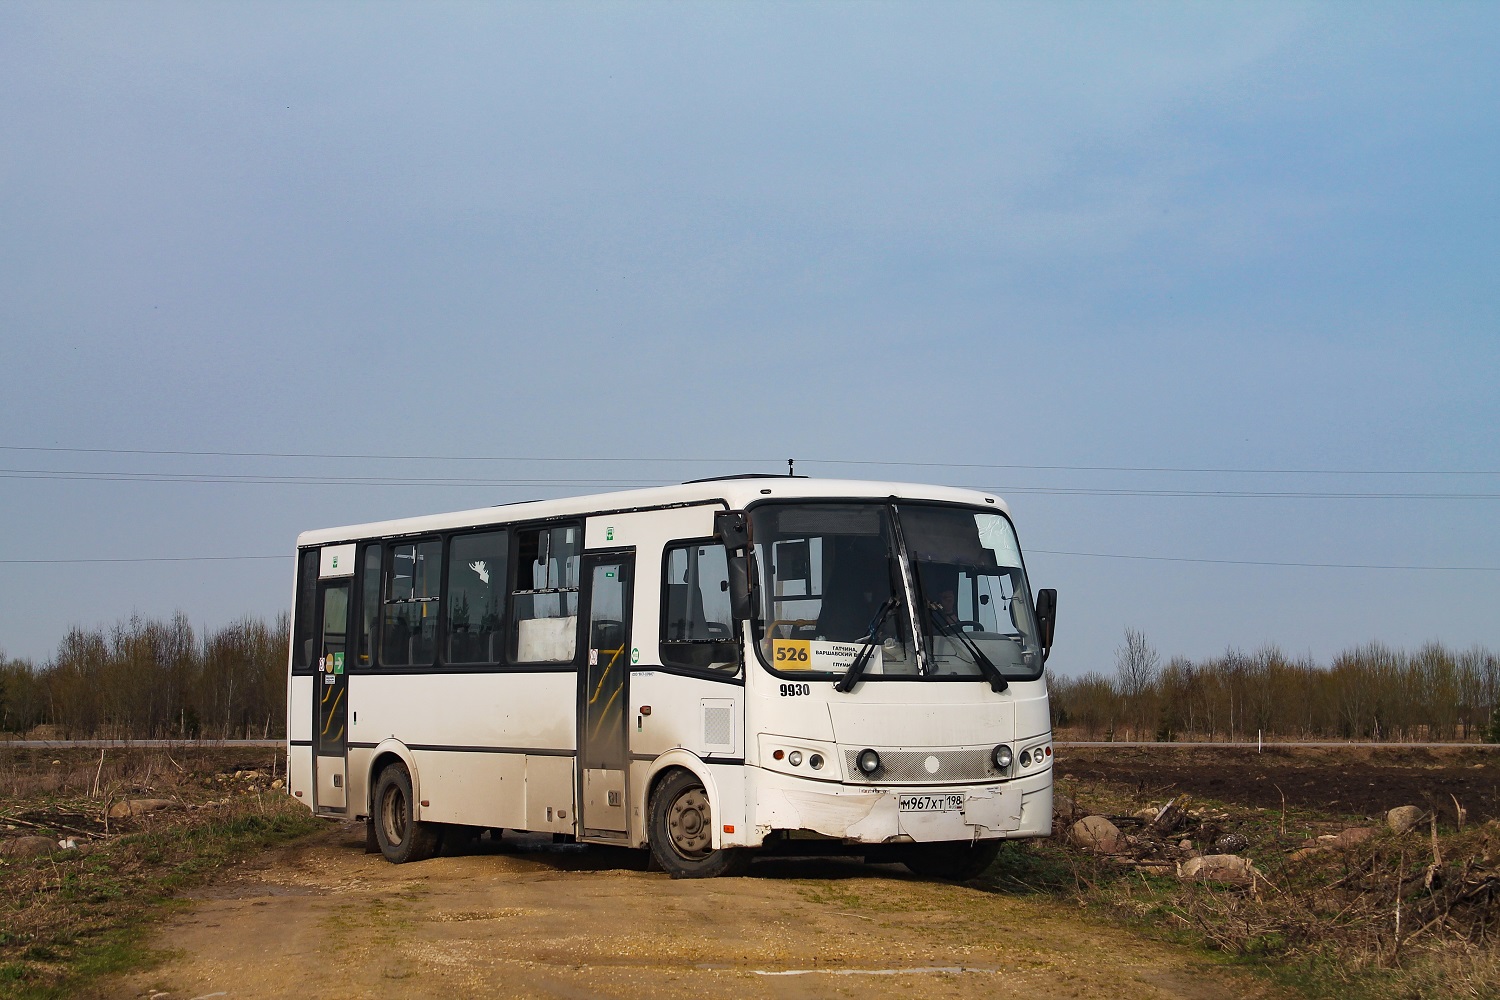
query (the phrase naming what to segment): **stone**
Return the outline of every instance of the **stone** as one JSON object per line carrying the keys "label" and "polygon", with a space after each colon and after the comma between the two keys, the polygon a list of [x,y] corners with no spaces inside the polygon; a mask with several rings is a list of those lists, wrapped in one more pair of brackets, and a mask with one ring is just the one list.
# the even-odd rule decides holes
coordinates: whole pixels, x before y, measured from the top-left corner
{"label": "stone", "polygon": [[176,808],[178,804],[174,800],[162,799],[127,799],[116,803],[110,807],[109,814],[110,819],[121,819],[161,810]]}
{"label": "stone", "polygon": [[1125,853],[1128,849],[1128,842],[1122,832],[1109,820],[1102,816],[1092,815],[1078,821],[1070,828],[1069,839],[1074,845],[1097,854],[1114,855]]}
{"label": "stone", "polygon": [[1218,854],[1230,855],[1235,854],[1246,849],[1249,845],[1248,838],[1238,833],[1226,833],[1215,839],[1212,845],[1213,853]]}
{"label": "stone", "polygon": [[1054,817],[1069,819],[1077,812],[1077,806],[1074,800],[1068,796],[1054,791],[1052,808]]}
{"label": "stone", "polygon": [[1378,829],[1371,827],[1358,827],[1347,829],[1338,834],[1332,842],[1332,846],[1342,849],[1353,847],[1370,839],[1378,833]]}
{"label": "stone", "polygon": [[0,841],[0,857],[22,858],[44,856],[59,850],[58,843],[51,838],[43,836],[25,836]]}
{"label": "stone", "polygon": [[1187,851],[1193,849],[1193,843],[1191,839],[1184,839],[1179,842],[1178,847],[1182,850]]}
{"label": "stone", "polygon": [[1212,881],[1233,884],[1247,884],[1253,881],[1257,873],[1251,864],[1245,859],[1236,855],[1222,854],[1214,854],[1192,858],[1182,864],[1178,875],[1185,880]]}
{"label": "stone", "polygon": [[1313,846],[1315,847],[1304,847],[1292,852],[1289,856],[1289,860],[1293,862],[1299,862],[1309,857],[1324,852],[1326,848]]}
{"label": "stone", "polygon": [[278,778],[271,782],[270,787],[273,790],[279,790],[283,788],[285,783],[282,779]]}
{"label": "stone", "polygon": [[1417,806],[1405,805],[1391,809],[1386,815],[1387,826],[1398,835],[1407,833],[1414,829],[1422,819],[1425,812]]}
{"label": "stone", "polygon": [[1134,817],[1149,822],[1155,819],[1159,811],[1157,808],[1148,806],[1137,810],[1133,814]]}

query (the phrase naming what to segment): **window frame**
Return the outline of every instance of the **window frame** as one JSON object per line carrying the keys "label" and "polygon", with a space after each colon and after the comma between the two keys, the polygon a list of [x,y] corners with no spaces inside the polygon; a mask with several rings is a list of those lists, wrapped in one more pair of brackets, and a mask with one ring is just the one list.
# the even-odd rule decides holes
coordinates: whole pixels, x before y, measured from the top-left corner
{"label": "window frame", "polygon": [[684,645],[705,644],[699,641],[666,639],[670,607],[665,595],[669,581],[668,568],[672,551],[680,549],[689,549],[707,545],[717,546],[724,549],[728,560],[728,551],[721,540],[712,536],[696,538],[670,539],[662,542],[659,578],[660,582],[657,645],[659,669],[669,673],[743,685],[746,672],[746,661],[741,623],[731,620],[733,635],[729,641],[736,647],[735,671],[731,672],[709,668],[667,663],[662,648],[669,643],[680,643]]}
{"label": "window frame", "polygon": [[[899,548],[898,564],[909,560],[898,511],[901,506],[924,506],[950,508],[972,513],[998,514],[1008,522],[1015,539],[1027,585],[1026,600],[1031,607],[1035,607],[1029,571],[1025,564],[1025,552],[1008,511],[995,507],[948,501],[892,496],[885,497],[777,497],[751,502],[745,509],[753,529],[753,513],[758,509],[781,506],[860,504],[882,507],[887,513],[895,545]],[[987,683],[982,673],[961,676],[881,674],[865,673],[859,683]],[[801,680],[819,683],[837,681],[836,677],[827,672],[783,671],[776,669],[766,658],[752,630],[747,642],[762,668],[779,680]],[[921,586],[915,564],[897,566],[901,572],[903,605],[910,604],[906,595],[921,595]],[[902,607],[913,645],[919,646],[925,643],[924,631],[914,619],[910,608]],[[759,572],[754,563],[755,540],[753,536],[748,558],[752,560],[750,578],[759,588]],[[1035,678],[1011,678],[1011,683],[1030,683],[1047,675],[1044,668]],[[752,601],[752,613],[759,615],[761,598],[757,594]],[[918,656],[926,657],[925,648]]]}
{"label": "window frame", "polygon": [[[425,533],[382,539],[382,569],[379,654],[374,669],[383,672],[405,672],[419,673],[430,672],[440,667],[444,631],[443,622],[446,586],[445,562],[447,553],[446,532],[426,532]],[[390,597],[395,568],[394,550],[403,545],[417,547],[433,541],[437,541],[440,560],[436,616],[433,641],[434,648],[430,662],[418,663],[386,664],[386,609],[395,604],[425,604],[435,600],[430,598],[415,598],[403,601],[392,601]]]}
{"label": "window frame", "polygon": [[[512,595],[510,571],[514,546],[514,525],[496,524],[449,531],[443,535],[443,555],[444,563],[441,584],[441,598],[440,631],[436,669],[449,669],[455,671],[491,672],[512,665],[509,650],[510,611]],[[452,632],[451,624],[452,610],[449,584],[453,567],[452,546],[455,541],[478,535],[499,535],[503,540],[504,559],[503,576],[500,582],[500,605],[499,610],[502,642],[498,659],[491,661],[474,661],[452,662],[448,656]]]}
{"label": "window frame", "polygon": [[[583,655],[576,619],[583,618],[583,589],[582,570],[584,558],[593,553],[587,548],[586,523],[588,516],[572,515],[556,518],[507,524],[511,537],[508,542],[508,582],[506,594],[506,628],[505,665],[521,672],[577,671]],[[517,597],[550,594],[576,594],[574,614],[555,617],[575,617],[574,656],[568,661],[544,661],[522,660],[519,655],[520,619],[514,617]],[[518,586],[523,568],[529,570],[533,563],[522,561],[521,535],[528,531],[549,532],[555,529],[572,527],[579,533],[576,554],[578,562],[578,579],[574,588],[522,588]]]}

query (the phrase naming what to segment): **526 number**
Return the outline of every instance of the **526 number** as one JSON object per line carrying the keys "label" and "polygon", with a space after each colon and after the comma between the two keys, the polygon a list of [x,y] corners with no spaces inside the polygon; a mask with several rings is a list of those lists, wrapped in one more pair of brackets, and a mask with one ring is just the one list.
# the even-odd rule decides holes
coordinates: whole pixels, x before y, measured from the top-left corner
{"label": "526 number", "polygon": [[810,695],[810,685],[805,683],[782,683],[780,686],[780,694],[783,696],[803,696]]}
{"label": "526 number", "polygon": [[809,652],[805,646],[796,646],[778,645],[775,650],[775,660],[779,662],[785,662],[789,661],[806,663],[809,659]]}

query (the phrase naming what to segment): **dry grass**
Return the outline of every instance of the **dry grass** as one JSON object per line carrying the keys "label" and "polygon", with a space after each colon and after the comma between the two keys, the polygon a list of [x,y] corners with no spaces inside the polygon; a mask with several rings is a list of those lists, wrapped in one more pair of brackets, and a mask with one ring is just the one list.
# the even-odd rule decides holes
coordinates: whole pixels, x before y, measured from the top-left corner
{"label": "dry grass", "polygon": [[[308,811],[272,787],[271,769],[281,769],[274,752],[180,748],[176,750],[108,750],[101,765],[96,751],[0,751],[0,836],[38,835],[72,840],[79,846],[38,857],[0,859],[0,998],[62,997],[88,977],[150,961],[134,931],[176,892],[203,881],[245,852],[315,828]],[[110,804],[133,796],[171,800],[175,807],[124,820],[107,818]]]}
{"label": "dry grass", "polygon": [[[1308,996],[1417,1000],[1500,996],[1500,821],[1460,829],[1431,822],[1401,837],[1385,829],[1353,847],[1333,848],[1315,838],[1355,826],[1373,826],[1367,819],[1323,814],[1307,809],[1280,811],[1221,802],[1203,802],[1170,837],[1154,836],[1130,814],[1151,800],[1149,790],[1094,781],[1085,787],[1071,786],[1087,812],[1114,814],[1134,840],[1127,858],[1101,858],[1067,846],[1061,835],[1031,849],[1052,867],[1047,880],[1050,891],[1125,918],[1147,931],[1189,941],[1259,969]],[[1258,875],[1245,886],[1179,880],[1175,865],[1189,855],[1210,852],[1213,839],[1229,832],[1248,841],[1238,853],[1254,861]],[[1309,843],[1320,849],[1294,858]]]}

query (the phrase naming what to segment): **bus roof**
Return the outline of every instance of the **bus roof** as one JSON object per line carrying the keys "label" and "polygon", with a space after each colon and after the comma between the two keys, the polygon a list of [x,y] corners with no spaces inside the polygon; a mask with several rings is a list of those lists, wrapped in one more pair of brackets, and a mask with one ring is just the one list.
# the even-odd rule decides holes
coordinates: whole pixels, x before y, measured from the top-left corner
{"label": "bus roof", "polygon": [[996,508],[1008,514],[1008,508],[998,496],[970,489],[894,482],[822,479],[784,476],[748,476],[545,500],[530,501],[452,512],[306,531],[298,535],[298,548],[371,538],[408,535],[497,524],[708,503],[722,503],[729,509],[743,509],[751,503],[769,498],[827,498],[874,499],[893,498],[927,500]]}

